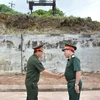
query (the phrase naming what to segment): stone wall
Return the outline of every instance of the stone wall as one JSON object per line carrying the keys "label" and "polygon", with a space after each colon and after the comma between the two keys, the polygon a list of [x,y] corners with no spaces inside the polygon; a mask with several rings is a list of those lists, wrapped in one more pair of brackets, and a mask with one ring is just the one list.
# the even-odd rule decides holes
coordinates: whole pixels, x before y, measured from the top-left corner
{"label": "stone wall", "polygon": [[0,72],[3,73],[22,72],[25,70],[28,58],[33,54],[33,48],[32,50],[33,45],[41,44],[41,43],[45,44],[45,48],[43,57],[40,59],[45,67],[47,69],[53,72],[64,72],[67,61],[67,59],[65,58],[63,53],[62,50],[63,47],[65,42],[69,42],[77,46],[78,50],[74,53],[80,58],[81,62],[81,67],[83,72],[100,72],[100,35],[96,34],[97,35],[87,35],[85,34],[81,35],[59,34],[47,34],[39,35],[33,34],[35,35],[29,34],[31,35],[27,34],[21,35],[22,34],[16,35],[9,35],[5,34],[7,35],[0,35]]}

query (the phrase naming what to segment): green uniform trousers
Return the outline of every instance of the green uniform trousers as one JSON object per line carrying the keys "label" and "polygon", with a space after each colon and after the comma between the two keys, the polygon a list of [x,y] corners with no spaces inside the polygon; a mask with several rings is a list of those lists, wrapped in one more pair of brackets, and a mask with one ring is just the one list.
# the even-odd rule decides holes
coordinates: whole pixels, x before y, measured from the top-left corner
{"label": "green uniform trousers", "polygon": [[34,83],[30,84],[26,84],[27,96],[27,100],[38,100],[38,87],[37,83],[32,84]]}
{"label": "green uniform trousers", "polygon": [[[76,94],[75,87],[75,82],[69,82],[67,85],[69,97],[69,100],[79,100],[80,99],[80,93],[78,94],[77,92]],[[80,79],[79,85],[79,89],[81,92],[82,86],[82,81]]]}

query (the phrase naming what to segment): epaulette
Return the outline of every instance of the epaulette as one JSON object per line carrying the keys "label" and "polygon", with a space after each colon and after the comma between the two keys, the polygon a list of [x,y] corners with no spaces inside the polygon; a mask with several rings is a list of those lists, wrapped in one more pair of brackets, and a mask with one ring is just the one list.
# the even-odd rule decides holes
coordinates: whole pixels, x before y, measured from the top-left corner
{"label": "epaulette", "polygon": [[76,56],[74,55],[72,55],[72,58]]}

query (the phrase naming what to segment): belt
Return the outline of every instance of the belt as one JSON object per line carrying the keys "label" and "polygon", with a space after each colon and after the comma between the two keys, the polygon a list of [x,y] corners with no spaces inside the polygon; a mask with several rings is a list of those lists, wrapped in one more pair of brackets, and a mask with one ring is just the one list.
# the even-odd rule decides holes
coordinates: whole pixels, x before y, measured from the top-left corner
{"label": "belt", "polygon": [[74,82],[76,80],[74,79],[70,80],[68,80],[68,84],[70,82]]}

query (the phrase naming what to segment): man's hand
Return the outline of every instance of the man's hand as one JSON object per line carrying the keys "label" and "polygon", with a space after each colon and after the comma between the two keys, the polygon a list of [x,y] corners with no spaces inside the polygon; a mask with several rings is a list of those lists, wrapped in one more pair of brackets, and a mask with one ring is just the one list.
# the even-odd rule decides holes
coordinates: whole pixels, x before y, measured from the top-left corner
{"label": "man's hand", "polygon": [[58,72],[56,75],[55,73],[55,78],[58,79],[59,79],[60,76]]}
{"label": "man's hand", "polygon": [[79,89],[79,85],[75,85],[75,89],[76,93],[80,93]]}
{"label": "man's hand", "polygon": [[64,74],[58,73],[56,74],[46,70],[43,70],[42,73],[46,75],[51,76],[57,79],[61,78],[63,75]]}
{"label": "man's hand", "polygon": [[58,79],[64,76],[64,74],[62,73],[57,73],[58,77]]}
{"label": "man's hand", "polygon": [[76,78],[75,85],[75,89],[76,93],[80,93],[79,89],[79,85],[78,84],[81,78],[81,71],[76,71]]}

